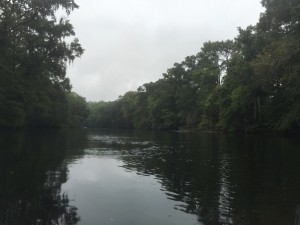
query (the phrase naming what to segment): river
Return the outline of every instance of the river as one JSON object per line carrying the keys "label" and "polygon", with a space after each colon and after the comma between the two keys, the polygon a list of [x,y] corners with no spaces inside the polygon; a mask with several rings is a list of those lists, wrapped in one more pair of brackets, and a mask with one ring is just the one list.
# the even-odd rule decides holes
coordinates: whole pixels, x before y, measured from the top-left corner
{"label": "river", "polygon": [[217,134],[192,132],[187,133],[173,132],[123,131],[99,129],[85,129],[81,130],[48,130],[0,131],[0,225],[48,225],[52,224],[107,225],[218,225],[225,224],[248,225],[294,225],[300,210],[300,138],[274,135]]}

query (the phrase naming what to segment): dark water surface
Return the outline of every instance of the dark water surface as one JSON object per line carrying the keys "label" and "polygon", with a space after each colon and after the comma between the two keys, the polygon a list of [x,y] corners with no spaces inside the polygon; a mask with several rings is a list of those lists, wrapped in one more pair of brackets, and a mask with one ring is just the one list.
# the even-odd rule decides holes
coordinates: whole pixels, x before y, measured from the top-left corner
{"label": "dark water surface", "polygon": [[293,137],[250,135],[160,132],[96,130],[68,130],[0,131],[0,225],[46,225],[55,224],[106,225],[192,225],[196,224],[213,225],[227,224],[246,225],[294,225],[297,215],[297,207],[300,203],[300,139]]}

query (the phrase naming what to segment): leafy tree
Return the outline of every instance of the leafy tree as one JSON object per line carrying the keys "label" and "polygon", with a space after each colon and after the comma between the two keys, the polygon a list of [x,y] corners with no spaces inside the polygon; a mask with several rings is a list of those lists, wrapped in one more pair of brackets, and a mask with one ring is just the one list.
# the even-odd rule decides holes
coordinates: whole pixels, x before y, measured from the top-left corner
{"label": "leafy tree", "polygon": [[85,125],[87,117],[89,113],[86,100],[85,99],[85,98],[73,92],[67,94],[68,116],[69,114],[68,121],[69,125],[74,127],[82,127]]}
{"label": "leafy tree", "polygon": [[259,129],[300,130],[300,104],[298,100],[300,96],[300,81],[299,77],[300,69],[300,4],[298,0],[263,0],[262,5],[267,9],[262,13],[258,23],[245,29],[238,28],[239,35],[233,40],[206,42],[197,54],[186,57],[183,62],[174,64],[158,81],[145,84],[135,92],[129,92],[116,101],[114,111],[115,120],[124,121],[116,126],[125,127],[153,129],[174,129],[189,128],[233,130],[254,130]]}
{"label": "leafy tree", "polygon": [[151,125],[151,129],[177,129],[178,127],[177,111],[176,107],[175,90],[175,86],[170,83],[177,82],[176,78],[170,82],[166,79],[161,79],[154,83],[152,87],[151,93],[147,100],[147,102],[149,113],[149,118]]}
{"label": "leafy tree", "polygon": [[102,101],[98,102],[88,102],[88,110],[89,112],[88,117],[86,123],[88,127],[114,128],[121,127],[122,127],[122,121],[120,109],[120,105],[118,101],[112,102],[105,102]]}
{"label": "leafy tree", "polygon": [[[293,111],[297,108],[299,93],[298,89],[299,85],[300,59],[299,61],[300,51],[299,39],[288,37],[274,42],[259,55],[255,61],[253,61],[253,65],[255,72],[257,85],[264,91],[265,95],[265,99],[264,99],[266,111],[270,120],[268,122],[276,126],[276,125],[283,128],[288,126],[281,124],[281,121],[285,118],[289,111]],[[291,121],[287,123],[299,123],[298,118],[297,121]],[[299,110],[297,114],[300,114]]]}
{"label": "leafy tree", "polygon": [[297,99],[299,95],[298,89],[295,87],[299,85],[299,69],[300,63],[299,58],[300,52],[299,48],[300,38],[300,31],[299,27],[300,19],[299,15],[300,5],[299,1],[290,0],[286,1],[278,0],[264,0],[262,3],[266,10],[262,15],[258,24],[257,34],[262,36],[263,33],[266,37],[265,46],[257,55],[257,58],[252,61],[252,65],[255,73],[255,83],[264,94],[263,99],[265,119],[267,126],[283,130],[294,128],[299,128],[299,118],[300,113]]}
{"label": "leafy tree", "polygon": [[[56,12],[59,8],[64,9],[67,16],[79,6],[72,0],[53,0],[49,1],[39,0],[16,0],[12,1],[6,0],[0,2],[0,48],[1,52],[0,63],[1,80],[0,89],[0,99],[6,99],[1,102],[0,118],[1,116],[0,126],[60,126],[66,118],[65,110],[64,106],[66,102],[65,93],[70,92],[71,86],[68,78],[65,77],[67,63],[72,61],[84,52],[76,38],[72,42],[68,43],[65,39],[74,35],[73,27],[68,20],[63,18],[57,19]],[[16,122],[11,122],[11,116],[14,116]]]}
{"label": "leafy tree", "polygon": [[272,39],[281,37],[283,35],[295,35],[300,36],[300,23],[299,25],[300,17],[300,2],[296,0],[262,0],[262,5],[267,9],[262,15],[258,24],[257,24],[259,31],[266,32],[267,36]]}

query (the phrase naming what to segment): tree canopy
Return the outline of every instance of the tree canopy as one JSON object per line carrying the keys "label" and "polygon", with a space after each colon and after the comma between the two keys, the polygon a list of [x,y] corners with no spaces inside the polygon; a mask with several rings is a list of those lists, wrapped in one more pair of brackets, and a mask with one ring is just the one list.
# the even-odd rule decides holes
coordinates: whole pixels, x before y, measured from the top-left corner
{"label": "tree canopy", "polygon": [[[104,119],[105,111],[109,108],[114,112],[104,121],[112,127],[155,129],[182,129],[199,128],[207,130],[251,130],[266,129],[286,131],[291,130],[299,130],[300,126],[300,26],[300,3],[296,0],[263,0],[262,5],[266,8],[256,25],[249,26],[245,29],[239,28],[239,34],[233,40],[206,42],[197,54],[186,57],[183,62],[174,64],[158,81],[145,84],[136,91],[126,93],[113,103],[93,103],[95,108],[91,109],[93,117],[89,116],[89,125],[101,127],[100,123],[94,122]],[[115,123],[111,121],[123,121],[120,123]]]}
{"label": "tree canopy", "polygon": [[[180,63],[176,63],[157,81],[144,84],[135,91],[128,92],[115,101],[86,103],[84,98],[71,91],[71,84],[66,75],[67,65],[82,55],[84,51],[75,35],[73,27],[67,16],[79,6],[72,0],[2,0],[0,4],[0,127],[53,127],[76,126],[155,129],[191,129],[198,128],[208,130],[249,130],[266,129],[287,131],[300,129],[300,77],[300,4],[298,0],[262,0],[265,9],[257,23],[244,29],[238,28],[239,34],[232,40],[205,42],[198,53],[187,57]],[[58,10],[65,13],[64,17],[58,17]]]}
{"label": "tree canopy", "polygon": [[[68,114],[69,110],[67,95],[71,90],[71,85],[69,80],[66,76],[66,70],[68,63],[71,63],[76,57],[80,57],[84,51],[77,38],[70,42],[66,40],[75,35],[73,27],[69,21],[67,16],[79,6],[72,0],[4,0],[0,2],[0,116],[0,126],[15,127],[33,126],[36,127],[55,127],[66,126],[66,118],[72,116]],[[57,9],[64,11],[66,15],[65,17],[57,18]]]}

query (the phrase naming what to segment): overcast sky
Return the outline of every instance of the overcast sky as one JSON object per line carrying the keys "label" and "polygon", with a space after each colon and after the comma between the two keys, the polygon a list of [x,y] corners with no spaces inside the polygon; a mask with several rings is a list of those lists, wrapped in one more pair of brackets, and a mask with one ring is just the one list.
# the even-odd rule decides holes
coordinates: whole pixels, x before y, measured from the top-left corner
{"label": "overcast sky", "polygon": [[256,24],[260,14],[263,10],[259,0],[75,0],[80,8],[71,13],[70,19],[75,29],[76,34],[85,50],[84,55],[69,66],[67,74],[73,86],[73,90],[90,101],[111,101],[116,99],[127,91],[134,90],[145,83],[158,80],[167,69],[172,67],[175,62],[182,62],[186,56],[193,55],[199,52],[204,42],[209,41],[219,41],[234,38],[237,34],[237,27],[244,27]]}

